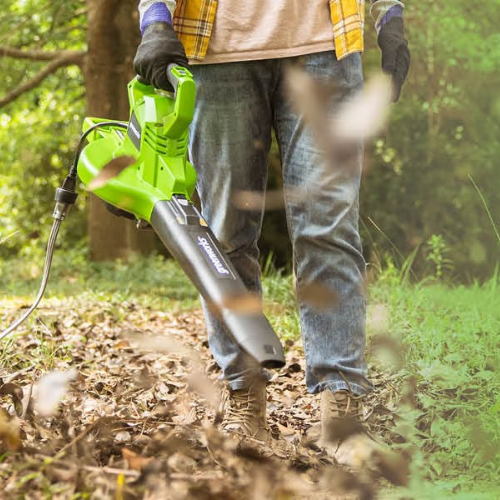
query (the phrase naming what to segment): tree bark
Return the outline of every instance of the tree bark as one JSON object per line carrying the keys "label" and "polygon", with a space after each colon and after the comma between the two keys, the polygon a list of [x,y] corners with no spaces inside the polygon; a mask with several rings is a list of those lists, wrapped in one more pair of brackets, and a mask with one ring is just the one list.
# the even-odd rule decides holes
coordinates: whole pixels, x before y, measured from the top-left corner
{"label": "tree bark", "polygon": [[[88,14],[88,53],[84,70],[85,85],[87,98],[87,115],[112,119],[129,120],[129,107],[127,93],[127,84],[133,77],[133,58],[140,39],[137,0],[87,0]],[[134,222],[126,219],[117,217],[109,213],[102,202],[91,193],[89,203],[89,222],[88,227],[91,259],[100,261],[121,258],[127,258],[134,253],[148,254],[155,248],[155,237],[153,233],[136,230]]]}

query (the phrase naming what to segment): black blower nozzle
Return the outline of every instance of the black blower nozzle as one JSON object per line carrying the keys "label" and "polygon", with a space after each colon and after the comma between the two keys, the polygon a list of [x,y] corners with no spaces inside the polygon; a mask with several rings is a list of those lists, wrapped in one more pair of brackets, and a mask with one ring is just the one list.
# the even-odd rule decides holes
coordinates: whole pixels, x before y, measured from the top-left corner
{"label": "black blower nozzle", "polygon": [[232,265],[225,257],[219,247],[216,239],[193,204],[183,197],[174,195],[171,200],[158,202],[155,206],[151,218],[151,225],[172,255],[176,259],[202,295],[213,308],[237,343],[265,368],[278,368],[284,366],[285,362],[282,344],[263,313],[252,308],[246,312],[244,308],[232,307],[236,298],[248,295],[248,291]]}

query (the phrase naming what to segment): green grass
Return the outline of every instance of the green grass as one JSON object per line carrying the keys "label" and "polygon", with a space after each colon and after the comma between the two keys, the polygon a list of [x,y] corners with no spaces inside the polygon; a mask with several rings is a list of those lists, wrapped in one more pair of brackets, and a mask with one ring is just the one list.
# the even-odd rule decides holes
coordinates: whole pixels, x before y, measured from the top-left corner
{"label": "green grass", "polygon": [[[396,367],[402,399],[393,431],[402,437],[398,446],[413,455],[413,480],[409,489],[398,493],[409,498],[499,498],[500,494],[492,493],[500,474],[500,282],[497,275],[485,284],[450,287],[435,281],[411,285],[390,265],[369,288],[369,311],[368,340],[369,350],[381,338],[388,338],[403,355],[403,364]],[[129,262],[90,264],[81,251],[55,254],[53,271],[47,291],[47,297],[62,300],[115,302],[131,301],[154,308],[176,311],[199,307],[197,292],[174,262],[158,257],[133,259]],[[299,331],[292,277],[268,269],[263,285],[267,313],[271,322],[284,338],[298,338]],[[42,262],[18,261],[0,262],[0,292],[10,309],[13,301],[29,302],[38,288]],[[42,343],[36,356],[43,357],[49,369],[52,357],[65,354],[55,351],[55,346]],[[387,499],[396,492],[387,492]]]}
{"label": "green grass", "polygon": [[[422,479],[430,480],[454,498],[500,498],[500,492],[492,493],[493,485],[497,484],[500,473],[500,282],[496,276],[485,284],[449,287],[441,283],[429,282],[415,285],[403,284],[395,271],[381,275],[376,283],[370,287],[370,302],[381,304],[387,309],[388,322],[386,334],[399,345],[404,355],[404,365],[400,372],[406,382],[401,389],[415,393],[415,406],[401,407],[401,432],[407,439],[407,446],[418,450],[418,458],[415,462],[416,473],[413,488],[420,488],[422,498],[429,498],[433,496],[428,483],[423,487]],[[474,493],[467,493],[467,481],[470,489],[477,483]]]}
{"label": "green grass", "polygon": [[[89,261],[84,250],[62,251],[55,250],[49,281],[44,298],[62,298],[86,296],[90,299],[102,299],[120,301],[133,299],[139,303],[160,308],[188,308],[198,307],[198,293],[179,267],[174,261],[161,256],[141,257],[133,257],[126,261],[122,261],[94,263]],[[30,259],[20,259],[0,262],[0,294],[5,299],[21,297],[25,300],[35,296],[38,290],[43,270],[44,256],[37,254]]]}

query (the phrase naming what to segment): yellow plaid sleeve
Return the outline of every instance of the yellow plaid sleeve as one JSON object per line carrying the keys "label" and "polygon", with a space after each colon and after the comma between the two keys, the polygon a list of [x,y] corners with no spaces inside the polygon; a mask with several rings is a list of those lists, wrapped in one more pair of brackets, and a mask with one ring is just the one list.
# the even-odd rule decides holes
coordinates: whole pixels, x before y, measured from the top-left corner
{"label": "yellow plaid sleeve", "polygon": [[364,48],[364,42],[363,38],[365,17],[365,0],[329,0],[331,19],[333,24],[335,48],[337,58],[340,59],[354,52],[362,52]]}
{"label": "yellow plaid sleeve", "polygon": [[198,60],[202,60],[206,54],[211,34],[217,8],[217,0],[179,0],[176,5],[173,25],[178,37],[183,45],[188,58]]}

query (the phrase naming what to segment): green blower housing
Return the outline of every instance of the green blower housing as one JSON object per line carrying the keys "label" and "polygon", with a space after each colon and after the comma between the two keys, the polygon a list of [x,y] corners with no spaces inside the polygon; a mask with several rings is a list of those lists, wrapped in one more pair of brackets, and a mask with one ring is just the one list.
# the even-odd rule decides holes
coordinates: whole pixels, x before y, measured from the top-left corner
{"label": "green blower housing", "polygon": [[[210,308],[216,313],[233,339],[263,367],[280,367],[285,364],[283,349],[279,339],[262,312],[261,307],[252,300],[248,300],[249,293],[209,227],[192,201],[196,183],[196,171],[187,159],[189,126],[195,111],[196,86],[191,73],[185,67],[169,66],[168,77],[174,92],[158,91],[137,76],[127,85],[131,112],[127,126],[119,126],[116,121],[86,117],[83,128],[89,142],[82,150],[77,165],[78,175],[84,184],[88,185],[99,176],[103,179],[93,191],[98,197],[120,210],[133,215],[138,222],[138,227],[151,226],[201,294]],[[122,166],[106,174],[113,164]]]}

